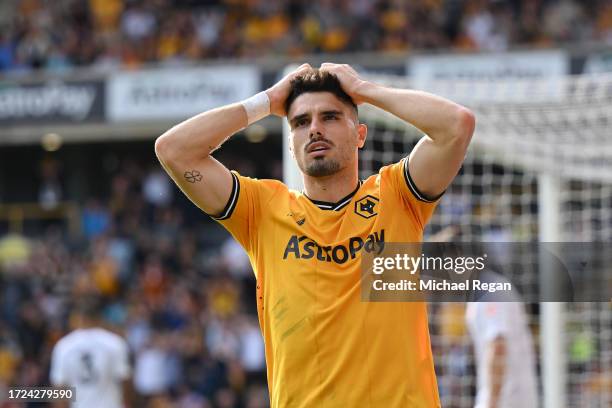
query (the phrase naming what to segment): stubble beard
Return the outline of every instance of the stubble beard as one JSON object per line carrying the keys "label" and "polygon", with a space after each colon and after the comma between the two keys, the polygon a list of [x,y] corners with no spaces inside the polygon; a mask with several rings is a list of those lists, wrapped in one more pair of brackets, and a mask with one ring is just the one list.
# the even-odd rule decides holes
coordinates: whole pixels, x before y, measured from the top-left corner
{"label": "stubble beard", "polygon": [[336,173],[340,170],[340,163],[336,160],[329,159],[325,158],[317,158],[311,162],[306,165],[303,171],[309,176],[314,177],[323,177],[332,175]]}

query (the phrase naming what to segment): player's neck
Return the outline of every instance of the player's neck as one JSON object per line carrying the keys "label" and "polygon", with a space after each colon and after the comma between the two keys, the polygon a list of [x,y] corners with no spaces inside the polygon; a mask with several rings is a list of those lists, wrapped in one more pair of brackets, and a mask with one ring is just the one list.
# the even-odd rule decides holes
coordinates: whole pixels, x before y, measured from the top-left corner
{"label": "player's neck", "polygon": [[305,194],[312,200],[335,203],[348,195],[354,191],[358,183],[358,178],[357,169],[349,169],[347,168],[333,175],[324,177],[311,177],[307,175],[303,175],[304,189]]}

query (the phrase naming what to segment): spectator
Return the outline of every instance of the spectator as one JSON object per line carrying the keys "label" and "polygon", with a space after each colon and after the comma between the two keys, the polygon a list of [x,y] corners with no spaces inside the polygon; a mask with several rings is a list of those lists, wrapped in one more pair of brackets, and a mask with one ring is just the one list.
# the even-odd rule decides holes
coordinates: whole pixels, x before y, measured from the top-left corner
{"label": "spectator", "polygon": [[597,38],[603,42],[608,45],[612,45],[612,4],[608,2],[598,14],[596,25],[596,32]]}
{"label": "spectator", "polygon": [[171,381],[167,367],[167,363],[170,357],[169,354],[165,348],[164,335],[160,333],[155,333],[151,339],[151,343],[138,353],[135,361],[134,378],[134,382],[135,390],[142,395],[151,397],[162,394],[167,391]]}
{"label": "spectator", "polygon": [[135,2],[124,11],[121,22],[121,27],[128,40],[136,42],[144,40],[148,37],[153,36],[157,23],[155,16],[150,10],[142,6],[139,2]]}
{"label": "spectator", "polygon": [[143,191],[146,202],[156,207],[165,207],[169,205],[172,200],[173,187],[169,180],[167,175],[156,166],[149,171],[149,172],[146,176],[143,185]]}
{"label": "spectator", "polygon": [[494,7],[488,7],[484,1],[469,3],[473,6],[468,8],[465,19],[465,30],[469,38],[476,48],[485,51],[504,51],[509,47],[510,36],[507,21],[511,18],[501,4]]}
{"label": "spectator", "polygon": [[110,215],[107,209],[101,204],[99,200],[91,199],[88,203],[83,211],[82,218],[82,223],[83,233],[87,239],[91,239],[100,235],[107,231],[110,227]]}

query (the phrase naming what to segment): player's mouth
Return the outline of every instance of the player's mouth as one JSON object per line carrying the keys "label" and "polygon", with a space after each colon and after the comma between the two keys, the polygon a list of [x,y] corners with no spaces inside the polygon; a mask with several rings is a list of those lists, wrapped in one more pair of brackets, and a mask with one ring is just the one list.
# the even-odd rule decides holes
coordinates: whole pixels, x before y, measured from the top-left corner
{"label": "player's mouth", "polygon": [[317,141],[319,142],[314,142],[310,144],[307,148],[307,153],[315,155],[319,154],[323,154],[325,151],[330,150],[331,146],[331,145],[327,143],[322,141]]}

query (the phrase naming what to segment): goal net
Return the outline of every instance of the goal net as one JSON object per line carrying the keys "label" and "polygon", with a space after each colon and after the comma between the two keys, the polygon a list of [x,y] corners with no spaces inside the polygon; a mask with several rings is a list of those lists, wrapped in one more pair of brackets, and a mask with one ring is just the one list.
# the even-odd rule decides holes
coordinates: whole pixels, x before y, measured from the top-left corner
{"label": "goal net", "polygon": [[[442,233],[451,225],[456,230],[452,239],[474,242],[602,242],[612,246],[612,75],[566,77],[550,81],[437,82],[429,84],[425,90],[447,97],[472,109],[476,115],[477,127],[462,169],[443,197],[426,231],[426,236]],[[547,407],[609,407],[612,403],[612,302],[606,302],[526,303],[537,357],[540,398]],[[452,408],[473,407],[476,388],[475,365],[472,345],[464,323],[465,305],[460,303],[430,304],[430,331],[442,406]],[[383,165],[397,161],[410,152],[422,134],[389,114],[373,107],[361,105],[360,120],[368,125],[368,140],[360,155],[360,170],[362,179],[374,173]],[[518,266],[516,279],[533,279],[534,274],[520,273],[534,267],[534,254],[524,253],[512,259]],[[384,76],[372,80],[399,88],[411,88],[408,78]],[[300,174],[287,162],[285,180],[295,186]]]}

